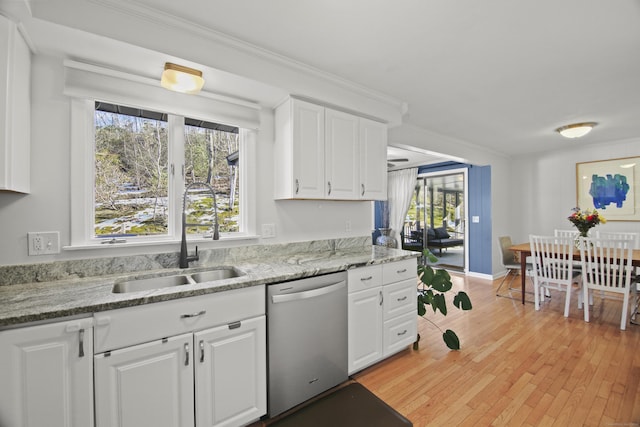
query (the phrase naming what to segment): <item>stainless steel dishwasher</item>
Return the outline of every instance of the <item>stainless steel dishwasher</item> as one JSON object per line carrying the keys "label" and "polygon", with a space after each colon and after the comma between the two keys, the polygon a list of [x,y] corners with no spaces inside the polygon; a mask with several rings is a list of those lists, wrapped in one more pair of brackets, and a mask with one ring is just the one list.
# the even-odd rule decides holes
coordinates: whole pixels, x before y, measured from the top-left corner
{"label": "stainless steel dishwasher", "polygon": [[312,397],[348,379],[347,369],[347,272],[340,272],[276,284],[267,286],[268,356],[268,408],[269,416],[275,416]]}

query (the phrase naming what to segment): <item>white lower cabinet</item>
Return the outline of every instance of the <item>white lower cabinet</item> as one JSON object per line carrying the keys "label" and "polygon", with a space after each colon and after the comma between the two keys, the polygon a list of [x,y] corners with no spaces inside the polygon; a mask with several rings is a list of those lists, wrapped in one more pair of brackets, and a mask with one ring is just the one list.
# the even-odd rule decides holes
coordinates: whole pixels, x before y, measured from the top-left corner
{"label": "white lower cabinet", "polygon": [[349,375],[382,359],[383,345],[382,341],[383,335],[383,315],[382,270],[381,266],[377,265],[354,269],[348,271],[348,371]]}
{"label": "white lower cabinet", "polygon": [[[176,427],[242,426],[256,420],[266,413],[266,325],[263,286],[223,292],[212,295],[105,312],[96,315],[96,343],[130,342],[129,334],[140,339],[137,332],[128,333],[124,328],[135,329],[131,324],[165,323],[162,329],[174,331],[181,327],[192,331],[163,338],[154,336],[151,341],[102,352],[95,355],[96,427],[138,427],[142,425]],[[225,323],[220,324],[220,319],[227,319]],[[147,308],[153,312],[145,314]]]}
{"label": "white lower cabinet", "polygon": [[97,426],[189,426],[194,425],[193,396],[193,386],[192,333],[177,336],[100,354],[95,356],[95,379],[96,383],[95,396]]}
{"label": "white lower cabinet", "polygon": [[87,318],[0,331],[0,426],[37,427],[41,426],[60,427],[82,427],[93,426],[93,319]]}
{"label": "white lower cabinet", "polygon": [[349,290],[348,301],[348,371],[350,375],[400,351],[415,342],[417,335],[417,260],[413,259],[378,265],[370,266],[349,270],[348,283]]}
{"label": "white lower cabinet", "polygon": [[244,321],[222,326],[194,334],[196,349],[195,354],[195,391],[196,426],[239,426],[255,420],[266,413],[266,322],[265,315]]}

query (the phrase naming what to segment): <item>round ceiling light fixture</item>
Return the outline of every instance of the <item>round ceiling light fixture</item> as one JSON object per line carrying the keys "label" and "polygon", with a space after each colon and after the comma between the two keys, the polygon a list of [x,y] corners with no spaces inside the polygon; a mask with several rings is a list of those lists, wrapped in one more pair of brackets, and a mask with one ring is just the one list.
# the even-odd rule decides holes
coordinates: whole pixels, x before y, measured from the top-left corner
{"label": "round ceiling light fixture", "polygon": [[201,71],[188,67],[166,62],[161,78],[161,86],[172,91],[189,94],[196,94],[202,89],[204,82]]}
{"label": "round ceiling light fixture", "polygon": [[560,127],[555,130],[564,137],[569,138],[578,138],[583,136],[589,133],[597,124],[596,122],[586,122],[582,123],[571,124]]}

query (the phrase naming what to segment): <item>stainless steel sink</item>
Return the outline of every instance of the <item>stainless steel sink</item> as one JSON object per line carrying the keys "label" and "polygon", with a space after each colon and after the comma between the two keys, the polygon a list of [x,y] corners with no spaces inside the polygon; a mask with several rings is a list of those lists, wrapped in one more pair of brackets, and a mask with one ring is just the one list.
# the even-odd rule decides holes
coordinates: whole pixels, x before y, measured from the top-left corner
{"label": "stainless steel sink", "polygon": [[193,273],[191,276],[195,282],[200,283],[221,280],[242,276],[244,273],[240,272],[232,267],[227,267],[223,268],[218,268],[197,273]]}
{"label": "stainless steel sink", "polygon": [[156,289],[208,282],[212,282],[241,276],[245,274],[232,267],[221,267],[190,274],[178,274],[165,276],[135,279],[115,283],[112,289],[112,293],[124,293],[153,290]]}
{"label": "stainless steel sink", "polygon": [[187,275],[172,275],[170,276],[154,277],[150,278],[130,280],[114,284],[112,291],[114,293],[124,293],[142,291],[178,286],[179,286],[193,283]]}

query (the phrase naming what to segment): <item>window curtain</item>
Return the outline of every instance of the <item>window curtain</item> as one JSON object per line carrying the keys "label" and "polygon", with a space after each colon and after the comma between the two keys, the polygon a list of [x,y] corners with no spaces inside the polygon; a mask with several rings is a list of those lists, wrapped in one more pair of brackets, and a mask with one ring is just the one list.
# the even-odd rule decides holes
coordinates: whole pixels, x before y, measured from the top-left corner
{"label": "window curtain", "polygon": [[418,168],[409,168],[388,173],[388,192],[389,226],[391,229],[391,236],[395,238],[398,243],[397,247],[401,247],[400,232],[404,225],[404,221],[408,211],[417,180]]}

